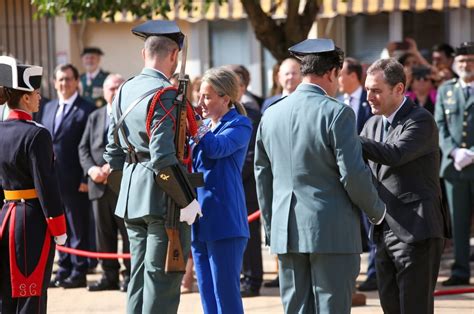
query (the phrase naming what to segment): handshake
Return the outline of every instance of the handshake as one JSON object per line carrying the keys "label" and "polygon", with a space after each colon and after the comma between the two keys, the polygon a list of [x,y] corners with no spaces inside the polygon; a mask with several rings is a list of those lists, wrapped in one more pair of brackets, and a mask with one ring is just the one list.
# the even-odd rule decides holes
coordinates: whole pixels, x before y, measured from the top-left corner
{"label": "handshake", "polygon": [[453,157],[454,161],[454,166],[457,171],[460,171],[467,166],[474,163],[474,152],[468,149],[462,148],[457,148],[452,151],[451,156]]}

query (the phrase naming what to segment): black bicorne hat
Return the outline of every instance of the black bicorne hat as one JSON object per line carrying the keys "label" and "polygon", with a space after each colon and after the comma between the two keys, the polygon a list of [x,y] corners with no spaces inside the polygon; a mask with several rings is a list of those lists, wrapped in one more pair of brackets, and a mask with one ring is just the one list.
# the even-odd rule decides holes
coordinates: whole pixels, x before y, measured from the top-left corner
{"label": "black bicorne hat", "polygon": [[294,56],[299,59],[301,59],[307,55],[333,51],[336,49],[334,43],[331,39],[307,39],[289,48],[288,51]]}
{"label": "black bicorne hat", "polygon": [[146,39],[151,36],[163,36],[167,37],[171,39],[177,43],[180,49],[182,48],[184,40],[184,35],[174,21],[153,21],[151,20],[137,26],[132,29],[132,33],[144,39]]}
{"label": "black bicorne hat", "polygon": [[41,80],[43,71],[43,67],[31,65],[18,64],[14,58],[6,56],[0,56],[0,86],[30,92],[40,88],[41,86]]}
{"label": "black bicorne hat", "polygon": [[81,55],[81,57],[85,55],[86,54],[97,54],[101,56],[104,54],[103,52],[100,48],[96,47],[85,47],[82,52]]}
{"label": "black bicorne hat", "polygon": [[460,46],[456,48],[455,54],[456,56],[463,55],[469,55],[474,54],[474,42],[463,42]]}

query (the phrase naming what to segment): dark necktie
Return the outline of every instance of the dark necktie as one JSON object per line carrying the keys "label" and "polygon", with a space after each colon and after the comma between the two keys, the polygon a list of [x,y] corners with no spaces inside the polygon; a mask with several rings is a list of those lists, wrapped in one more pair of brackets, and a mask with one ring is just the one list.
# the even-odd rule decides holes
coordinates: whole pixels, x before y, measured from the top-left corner
{"label": "dark necktie", "polygon": [[390,123],[387,119],[383,119],[383,127],[382,140],[384,143],[387,137],[390,125]]}
{"label": "dark necktie", "polygon": [[54,133],[56,133],[60,126],[64,117],[66,112],[66,108],[67,104],[65,103],[59,103],[59,107],[56,114],[54,122]]}
{"label": "dark necktie", "polygon": [[469,85],[465,87],[465,91],[466,99],[469,99],[470,95],[472,95],[472,87]]}

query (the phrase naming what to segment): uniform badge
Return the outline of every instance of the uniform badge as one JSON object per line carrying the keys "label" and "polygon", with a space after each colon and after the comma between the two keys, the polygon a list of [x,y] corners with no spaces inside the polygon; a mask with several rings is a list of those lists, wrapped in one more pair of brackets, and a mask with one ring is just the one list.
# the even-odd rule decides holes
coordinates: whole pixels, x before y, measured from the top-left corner
{"label": "uniform badge", "polygon": [[165,181],[166,181],[171,177],[168,175],[164,174],[160,174],[160,178]]}

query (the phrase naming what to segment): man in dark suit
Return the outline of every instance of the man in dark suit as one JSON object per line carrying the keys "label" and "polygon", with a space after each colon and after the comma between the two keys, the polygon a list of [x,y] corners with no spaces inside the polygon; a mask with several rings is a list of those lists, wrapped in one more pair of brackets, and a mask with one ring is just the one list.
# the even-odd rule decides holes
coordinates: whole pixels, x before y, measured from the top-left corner
{"label": "man in dark suit", "polygon": [[376,263],[378,287],[381,303],[384,313],[433,313],[433,295],[445,240],[450,232],[448,213],[442,205],[438,173],[439,169],[439,156],[437,127],[431,114],[405,97],[405,83],[406,79],[402,65],[393,59],[377,60],[369,69],[365,85],[368,93],[368,100],[374,115],[366,124],[361,134],[361,139],[364,157],[369,160],[369,165],[375,177],[378,191],[387,208],[387,213],[383,224],[375,226],[373,235],[376,245]]}
{"label": "man in dark suit", "polygon": [[[363,70],[360,62],[353,58],[346,58],[340,75],[338,79],[339,83],[339,90],[342,94],[337,98],[353,109],[356,119],[357,134],[361,132],[365,123],[373,115],[367,101],[367,93],[362,85],[362,78]],[[368,237],[370,230],[370,222],[368,221],[368,217],[361,212],[361,232],[363,239],[364,251],[369,250],[369,255],[367,273],[367,277],[365,281],[358,286],[358,290],[363,291],[372,291],[377,290],[377,283],[375,265],[375,245]]]}
{"label": "man in dark suit", "polygon": [[[114,215],[118,194],[109,186],[114,184],[108,176],[110,167],[103,158],[107,141],[107,134],[113,99],[117,90],[124,80],[120,75],[111,74],[105,79],[103,87],[104,95],[107,105],[90,114],[79,147],[79,153],[80,161],[85,173],[88,177],[89,198],[92,202],[94,216],[95,220],[97,248],[99,252],[117,252],[118,244],[118,232],[120,232],[123,242],[123,253],[129,253],[129,242],[123,219]],[[120,263],[115,259],[100,259],[103,272],[101,279],[88,287],[88,291],[119,290],[119,277]],[[130,260],[126,259],[124,262],[126,270],[123,274],[123,280],[120,285],[120,290],[126,292],[130,276]]]}
{"label": "man in dark suit", "polygon": [[[94,105],[81,98],[78,94],[79,75],[77,70],[72,64],[62,64],[55,69],[54,76],[55,89],[58,95],[58,99],[53,100],[46,104],[42,115],[41,122],[52,134],[54,152],[56,159],[57,172],[61,194],[64,204],[69,237],[66,246],[76,249],[90,250],[89,230],[90,220],[90,202],[87,194],[88,188],[82,168],[79,161],[78,146],[82,137],[89,114],[95,109]],[[68,254],[60,253],[58,270],[55,277],[51,282],[51,286],[67,288],[86,287],[86,275],[88,267],[87,258]]]}

